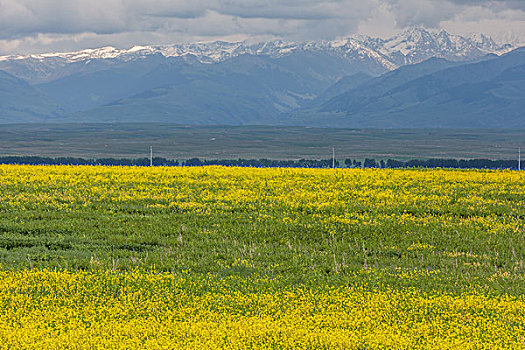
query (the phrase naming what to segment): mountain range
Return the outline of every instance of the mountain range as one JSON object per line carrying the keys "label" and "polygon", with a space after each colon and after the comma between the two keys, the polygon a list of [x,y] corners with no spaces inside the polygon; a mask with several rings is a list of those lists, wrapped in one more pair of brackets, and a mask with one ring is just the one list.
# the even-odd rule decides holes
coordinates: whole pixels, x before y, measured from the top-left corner
{"label": "mountain range", "polygon": [[284,42],[274,41],[254,44],[218,42],[153,46],[136,46],[127,50],[110,47],[67,53],[51,53],[22,56],[0,56],[0,123],[51,122],[165,122],[187,124],[216,124],[239,125],[256,124],[279,125],[283,124],[340,127],[514,127],[525,126],[519,115],[524,106],[524,51],[509,44],[498,45],[488,37],[480,35],[467,38],[442,32],[437,33],[418,28],[411,28],[389,39],[355,36],[333,41]]}

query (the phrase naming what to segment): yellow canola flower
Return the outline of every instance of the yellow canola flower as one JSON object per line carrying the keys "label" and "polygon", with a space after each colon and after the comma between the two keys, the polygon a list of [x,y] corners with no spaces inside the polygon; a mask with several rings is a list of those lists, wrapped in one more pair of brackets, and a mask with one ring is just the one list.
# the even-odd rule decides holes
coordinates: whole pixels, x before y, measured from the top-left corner
{"label": "yellow canola flower", "polygon": [[[0,271],[0,349],[85,349],[132,348],[163,349],[183,348],[208,349],[272,348],[305,349],[414,349],[494,349],[525,348],[525,303],[523,298],[490,297],[474,292],[462,295],[426,294],[414,290],[372,289],[350,286],[336,288],[321,286],[315,290],[300,286],[256,291],[239,289],[236,285],[258,281],[205,280],[195,277],[139,272],[60,272],[46,270]],[[36,166],[0,165],[0,212],[55,210],[82,213],[88,206],[107,213],[137,208],[146,214],[186,212],[225,218],[244,219],[239,213],[246,213],[246,220],[253,224],[321,226],[334,240],[357,227],[367,235],[392,234],[381,231],[385,226],[396,229],[396,235],[409,235],[411,230],[430,230],[437,233],[472,232],[478,236],[519,235],[525,232],[525,177],[523,173],[504,171],[390,170],[360,169],[261,169],[217,167],[167,168]],[[405,260],[406,255],[447,257],[457,265],[458,258],[470,269],[479,266],[493,270],[492,280],[522,280],[522,270],[511,274],[506,266],[499,267],[482,251],[468,252],[430,242],[419,242],[416,234],[410,246],[390,245],[391,254]],[[399,271],[401,277],[410,280],[437,270]],[[230,264],[240,270],[256,267],[251,260],[239,259]],[[360,241],[355,244],[368,257],[364,242]],[[282,242],[294,250],[297,246],[287,238]]]}
{"label": "yellow canola flower", "polygon": [[[2,205],[15,209],[28,209],[40,206],[46,206],[55,209],[80,210],[84,207],[103,202],[118,205],[126,203],[142,203],[151,210],[167,210],[213,212],[237,210],[241,207],[248,211],[260,210],[265,213],[278,215],[281,220],[293,222],[301,215],[320,215],[326,224],[344,224],[363,223],[379,227],[384,220],[410,224],[427,225],[435,223],[437,216],[444,226],[451,223],[491,230],[495,233],[523,228],[523,224],[515,221],[516,215],[523,214],[525,201],[517,200],[525,195],[525,177],[521,173],[505,171],[451,171],[438,169],[426,170],[326,169],[263,169],[218,167],[160,167],[38,166],[0,165],[0,197]],[[493,213],[500,210],[506,211],[498,215]],[[463,215],[457,216],[456,210]]]}
{"label": "yellow canola flower", "polygon": [[0,348],[9,349],[131,349],[136,348],[159,349],[243,349],[247,348],[322,349],[412,349],[416,348],[437,349],[453,348],[472,349],[525,348],[525,299],[505,296],[493,298],[474,293],[456,296],[440,294],[425,294],[412,290],[373,289],[355,286],[319,288],[315,290],[302,286],[264,290],[254,292],[233,287],[251,281],[211,279],[134,271],[114,273],[109,271],[94,273],[40,270],[0,272]]}
{"label": "yellow canola flower", "polygon": [[435,248],[435,247],[431,245],[422,243],[421,242],[417,242],[412,244],[406,249],[409,251],[414,251],[431,250]]}

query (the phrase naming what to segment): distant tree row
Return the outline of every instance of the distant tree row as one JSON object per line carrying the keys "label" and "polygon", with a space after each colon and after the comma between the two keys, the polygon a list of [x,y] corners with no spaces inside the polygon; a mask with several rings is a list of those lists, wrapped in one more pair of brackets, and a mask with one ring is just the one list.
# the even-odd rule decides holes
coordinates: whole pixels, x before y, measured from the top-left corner
{"label": "distant tree row", "polygon": [[[217,160],[201,160],[198,158],[193,158],[182,162],[182,166],[192,166],[215,165],[231,166],[252,167],[284,167],[307,168],[332,168],[332,159],[318,160],[313,160],[301,159],[297,161],[291,160],[281,160],[257,159]],[[335,166],[339,167],[339,162],[336,159]]]}
{"label": "distant tree row", "polygon": [[[471,168],[476,169],[518,169],[518,162],[515,160],[501,160],[479,159],[434,159],[420,160],[416,159],[412,160],[404,161],[389,159],[385,161],[381,159],[378,163],[375,159],[365,159],[363,167],[368,168],[454,168],[467,169]],[[525,161],[521,161],[521,168],[523,169],[525,165]],[[349,160],[345,160],[345,165]]]}
{"label": "distant tree row", "polygon": [[[377,161],[368,157],[364,162],[345,158],[344,167],[353,168],[457,168],[466,169],[470,168],[481,169],[517,169],[517,160],[470,159],[469,160],[445,159],[412,160],[402,161],[390,159]],[[332,168],[332,159],[316,160],[301,159],[297,160],[244,159],[202,160],[198,158],[192,158],[181,162],[158,157],[153,157],[153,166],[193,166],[216,165],[250,167],[327,168]],[[110,158],[88,159],[73,157],[59,157],[55,158],[34,156],[2,156],[0,160],[0,164],[60,165],[99,165],[122,166],[149,166],[151,161],[147,158],[138,158],[134,159],[126,158]],[[521,164],[521,168],[525,170],[525,160]],[[340,163],[335,160],[335,166],[339,167]]]}
{"label": "distant tree row", "polygon": [[[202,160],[198,158],[192,158],[180,163],[176,160],[170,160],[159,157],[155,157],[151,160],[154,166],[193,166],[216,165],[230,166],[253,167],[293,167],[316,168],[327,168],[332,167],[332,159],[322,160],[310,160],[302,159],[297,161],[291,160],[250,159],[239,159],[233,160],[229,159],[217,160]],[[56,158],[33,156],[5,156],[0,158],[0,164],[18,164],[41,165],[99,165],[122,166],[149,166],[150,162],[149,158],[128,159],[105,158],[93,159],[88,159],[73,157],[60,157]],[[335,160],[335,166],[339,167],[339,162]]]}
{"label": "distant tree row", "polygon": [[[123,158],[118,159],[111,158],[88,159],[73,157],[59,157],[55,158],[35,156],[4,156],[0,158],[0,164],[18,164],[41,165],[100,165],[123,166],[150,166],[150,158],[137,158],[133,159]],[[159,157],[154,157],[152,160],[154,166],[178,166],[179,162],[176,160],[169,160]]]}

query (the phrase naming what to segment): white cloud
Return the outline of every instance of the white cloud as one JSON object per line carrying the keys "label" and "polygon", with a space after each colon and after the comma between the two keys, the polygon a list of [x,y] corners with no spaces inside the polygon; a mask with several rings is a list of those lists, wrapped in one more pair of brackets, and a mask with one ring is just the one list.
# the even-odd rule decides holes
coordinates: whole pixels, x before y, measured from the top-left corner
{"label": "white cloud", "polygon": [[525,42],[525,0],[329,0],[325,1],[305,0],[103,0],[0,0],[0,54],[69,50],[108,45],[127,47],[136,44],[162,44],[184,41],[209,40],[230,40],[278,37],[285,39],[330,39],[359,32],[366,34],[388,36],[408,25],[420,25],[430,28],[441,28],[462,32],[483,32],[498,37],[513,36]]}
{"label": "white cloud", "polygon": [[398,27],[421,25],[432,28],[438,27],[440,22],[446,19],[453,17],[459,10],[459,6],[450,2],[446,1],[420,0],[398,0],[396,1],[392,1],[391,8],[396,19],[396,23]]}

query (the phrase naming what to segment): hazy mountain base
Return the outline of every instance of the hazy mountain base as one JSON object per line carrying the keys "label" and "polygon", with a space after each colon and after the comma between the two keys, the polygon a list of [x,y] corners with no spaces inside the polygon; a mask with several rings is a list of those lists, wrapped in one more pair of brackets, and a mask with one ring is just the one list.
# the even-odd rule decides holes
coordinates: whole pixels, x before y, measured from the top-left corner
{"label": "hazy mountain base", "polygon": [[7,73],[0,71],[0,123],[9,123],[14,121],[21,122],[41,122],[51,115],[58,115],[64,113],[58,103],[54,103],[53,100],[34,87],[19,79]]}
{"label": "hazy mountain base", "polygon": [[227,61],[211,65],[180,58],[173,58],[159,63],[157,58],[149,58],[139,61],[127,63],[109,70],[71,76],[37,86],[53,98],[62,101],[70,113],[50,119],[56,122],[135,122],[147,121],[198,124],[278,124],[282,114],[307,105],[341,76],[365,69],[359,64],[349,64],[344,59],[313,53],[299,53],[292,56],[276,58],[253,56],[240,56]]}
{"label": "hazy mountain base", "polygon": [[[517,50],[506,55],[468,64],[461,64],[440,59],[432,59],[416,65],[406,66],[373,79],[360,75],[350,75],[322,91],[316,90],[314,86],[327,85],[314,77],[288,70],[279,65],[261,60],[257,63],[248,57],[240,58],[235,62],[224,63],[222,73],[213,72],[193,80],[189,79],[184,83],[154,89],[95,109],[58,119],[62,121],[99,122],[138,122],[146,120],[187,124],[276,125],[280,124],[324,127],[391,128],[492,128],[525,127],[525,119],[521,118],[521,112],[525,107],[525,67],[522,63],[525,59],[525,50]],[[318,104],[307,111],[299,108]],[[337,95],[337,90],[345,91]]]}
{"label": "hazy mountain base", "polygon": [[404,128],[408,127],[425,128],[492,128],[525,127],[525,120],[522,115],[525,105],[525,49],[519,49],[501,57],[459,66],[440,61],[428,61],[418,65],[404,67],[369,81],[364,84],[331,99],[318,108],[294,113],[287,123],[294,125],[383,128]]}

